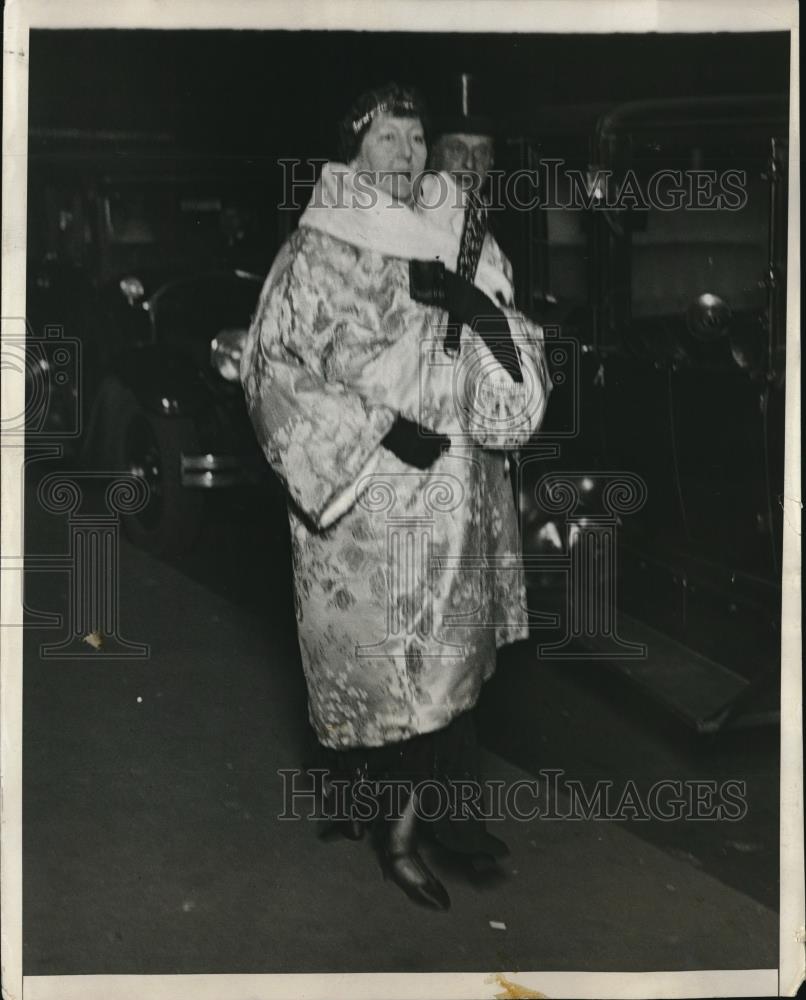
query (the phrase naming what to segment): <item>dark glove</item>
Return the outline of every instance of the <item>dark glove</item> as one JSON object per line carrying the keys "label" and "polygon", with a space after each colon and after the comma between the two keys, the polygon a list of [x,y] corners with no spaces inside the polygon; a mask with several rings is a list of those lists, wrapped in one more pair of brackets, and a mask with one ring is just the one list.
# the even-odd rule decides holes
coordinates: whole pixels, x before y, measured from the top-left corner
{"label": "dark glove", "polygon": [[410,259],[409,264],[410,295],[413,300],[423,304],[447,308],[447,296],[445,279],[446,269],[443,262],[436,260],[424,260]]}
{"label": "dark glove", "polygon": [[411,260],[409,265],[410,279],[410,295],[414,301],[447,309],[449,314],[449,327],[448,336],[458,348],[458,340],[454,327],[458,324],[466,324],[477,332],[496,360],[507,372],[514,381],[522,384],[523,378],[519,358],[506,317],[493,301],[472,283],[445,268],[443,262]]}
{"label": "dark glove", "polygon": [[391,451],[402,461],[419,469],[428,469],[442,452],[450,446],[450,438],[443,435],[430,435],[426,437],[420,425],[398,415],[390,430],[380,443]]}

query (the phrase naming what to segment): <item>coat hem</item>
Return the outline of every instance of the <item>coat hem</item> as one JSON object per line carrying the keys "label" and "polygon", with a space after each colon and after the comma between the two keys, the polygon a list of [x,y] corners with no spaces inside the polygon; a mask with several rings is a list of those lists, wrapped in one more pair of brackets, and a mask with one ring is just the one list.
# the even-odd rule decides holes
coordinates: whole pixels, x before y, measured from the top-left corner
{"label": "coat hem", "polygon": [[[314,725],[318,741],[325,747],[335,750],[342,750],[380,747],[410,739],[416,736],[437,732],[449,726],[456,717],[474,708],[479,701],[480,690],[475,696],[453,706],[437,718],[435,714],[421,725],[393,723],[386,728],[374,724],[373,729],[385,728],[383,738],[358,742],[335,742],[324,738],[320,727]],[[494,670],[484,677],[485,682],[492,676]]]}

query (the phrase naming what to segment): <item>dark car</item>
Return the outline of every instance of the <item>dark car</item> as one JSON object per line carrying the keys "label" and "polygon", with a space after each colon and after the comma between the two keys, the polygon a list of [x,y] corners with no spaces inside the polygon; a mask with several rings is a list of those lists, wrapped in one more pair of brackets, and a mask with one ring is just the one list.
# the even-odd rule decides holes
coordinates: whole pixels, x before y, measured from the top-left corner
{"label": "dark car", "polygon": [[94,400],[89,437],[90,447],[106,468],[129,471],[149,484],[149,501],[143,509],[123,519],[130,539],[149,550],[162,553],[183,551],[196,539],[203,519],[203,492],[262,480],[267,469],[255,441],[237,375],[240,346],[256,304],[262,278],[242,271],[213,271],[163,283],[129,307],[141,311],[146,324],[140,336],[134,335],[128,345],[114,352]]}
{"label": "dark car", "polygon": [[[521,490],[526,549],[533,557],[533,583],[547,583],[553,555],[570,557],[569,548],[610,518],[617,542],[604,553],[602,532],[590,558],[607,577],[598,591],[614,614],[587,623],[572,586],[562,612],[578,655],[597,656],[614,665],[700,731],[713,731],[729,723],[774,717],[778,697],[784,417],[787,100],[761,97],[635,103],[608,110],[591,133],[587,161],[578,162],[588,206],[566,207],[569,183],[526,219],[534,259],[522,297],[576,346],[579,368],[573,384],[557,384],[538,443],[559,442],[555,457],[523,456]],[[579,502],[557,518],[544,504],[552,479],[570,482]],[[620,479],[641,496],[614,513],[605,491]],[[533,158],[562,155],[562,142],[546,138],[530,150]]]}
{"label": "dark car", "polygon": [[[36,215],[29,220],[29,323],[37,333],[58,317],[58,331],[80,350],[80,392],[77,377],[66,387],[51,384],[47,418],[54,433],[67,421],[66,411],[78,407],[77,458],[97,469],[130,471],[149,484],[149,500],[143,509],[124,518],[124,529],[134,542],[158,553],[179,552],[194,541],[201,526],[204,492],[262,479],[268,470],[259,455],[239,385],[233,379],[239,346],[255,308],[261,284],[276,249],[276,199],[267,180],[265,165],[243,157],[215,162],[165,149],[151,136],[149,156],[130,149],[123,158],[104,150],[34,142],[31,175]],[[42,353],[40,342],[32,337],[29,351]]]}

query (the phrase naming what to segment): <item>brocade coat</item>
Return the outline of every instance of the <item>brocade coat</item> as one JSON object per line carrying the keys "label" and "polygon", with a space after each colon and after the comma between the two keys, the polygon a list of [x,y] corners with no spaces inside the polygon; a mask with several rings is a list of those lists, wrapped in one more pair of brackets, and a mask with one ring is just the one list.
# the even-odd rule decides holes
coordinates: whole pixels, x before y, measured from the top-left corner
{"label": "brocade coat", "polygon": [[[408,261],[349,244],[313,228],[301,227],[289,238],[267,278],[244,351],[241,374],[250,415],[265,456],[288,490],[298,638],[309,698],[309,717],[321,744],[334,748],[382,745],[441,728],[476,703],[483,682],[494,672],[497,648],[529,635],[518,525],[504,449],[521,447],[540,426],[549,389],[540,329],[515,312],[508,312],[524,373],[524,384],[514,383],[470,327],[463,327],[461,354],[449,356],[442,349],[446,313],[409,297]],[[410,466],[380,444],[398,413],[452,439],[451,446],[426,471]],[[505,271],[507,262],[490,236],[484,243],[483,258]]]}

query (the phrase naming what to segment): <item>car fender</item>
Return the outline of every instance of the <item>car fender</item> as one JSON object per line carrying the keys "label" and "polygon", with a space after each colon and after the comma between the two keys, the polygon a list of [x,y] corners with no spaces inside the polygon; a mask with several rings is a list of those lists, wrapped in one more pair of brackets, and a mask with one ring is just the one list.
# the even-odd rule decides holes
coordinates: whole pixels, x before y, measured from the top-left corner
{"label": "car fender", "polygon": [[202,374],[192,360],[185,355],[151,344],[124,353],[115,360],[112,373],[132,391],[138,401],[148,413],[165,417],[193,417],[213,404],[213,395]]}

